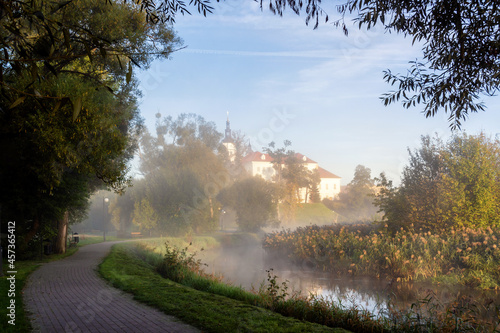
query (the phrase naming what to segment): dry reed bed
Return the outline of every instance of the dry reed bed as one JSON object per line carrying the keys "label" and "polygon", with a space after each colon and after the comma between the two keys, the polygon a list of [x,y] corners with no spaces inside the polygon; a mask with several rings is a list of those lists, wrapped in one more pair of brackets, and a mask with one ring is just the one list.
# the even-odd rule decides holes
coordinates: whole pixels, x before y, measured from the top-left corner
{"label": "dry reed bed", "polygon": [[402,228],[391,234],[386,225],[381,227],[375,225],[361,224],[357,225],[309,226],[293,230],[284,230],[266,235],[263,244],[268,254],[287,257],[294,263],[340,274],[357,275],[368,275],[376,277],[393,279],[397,281],[424,280],[430,279],[440,282],[460,283],[475,287],[495,289],[500,288],[500,227],[489,227],[484,229],[456,228],[436,231],[406,230]]}

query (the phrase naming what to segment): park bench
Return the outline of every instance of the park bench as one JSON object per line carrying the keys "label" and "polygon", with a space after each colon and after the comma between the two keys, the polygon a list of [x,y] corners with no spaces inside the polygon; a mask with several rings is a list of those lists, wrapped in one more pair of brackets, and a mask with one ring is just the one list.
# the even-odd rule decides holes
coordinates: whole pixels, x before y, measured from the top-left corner
{"label": "park bench", "polygon": [[76,247],[79,242],[79,237],[78,233],[73,233],[73,235],[69,237],[69,248]]}
{"label": "park bench", "polygon": [[142,237],[142,233],[140,232],[131,232],[131,237],[133,238],[137,238]]}

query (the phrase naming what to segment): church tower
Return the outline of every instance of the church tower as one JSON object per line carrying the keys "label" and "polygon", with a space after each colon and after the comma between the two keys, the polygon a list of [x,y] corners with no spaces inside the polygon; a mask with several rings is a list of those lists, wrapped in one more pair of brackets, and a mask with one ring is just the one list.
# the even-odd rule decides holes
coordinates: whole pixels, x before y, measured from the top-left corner
{"label": "church tower", "polygon": [[226,148],[228,152],[229,160],[232,162],[236,161],[235,160],[236,152],[236,148],[234,144],[234,141],[232,137],[230,126],[229,116],[229,112],[227,112],[227,119],[226,124],[225,135],[223,140],[222,143]]}

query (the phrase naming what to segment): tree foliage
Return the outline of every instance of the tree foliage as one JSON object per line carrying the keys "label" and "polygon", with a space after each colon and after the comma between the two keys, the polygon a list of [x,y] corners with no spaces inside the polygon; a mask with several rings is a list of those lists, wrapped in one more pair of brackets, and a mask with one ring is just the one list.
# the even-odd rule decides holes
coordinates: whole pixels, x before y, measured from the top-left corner
{"label": "tree foliage", "polygon": [[378,183],[380,190],[375,202],[384,214],[384,219],[392,229],[416,227],[428,230],[450,226],[483,227],[500,224],[500,143],[498,139],[491,139],[483,134],[475,135],[462,134],[453,136],[447,143],[443,143],[439,138],[422,137],[422,147],[410,153],[409,165],[404,168],[400,187],[394,187],[391,182],[382,174]]}
{"label": "tree foliage", "polygon": [[277,148],[275,142],[271,142],[268,147],[262,149],[272,158],[271,162],[275,171],[274,179],[275,187],[275,195],[280,203],[278,211],[278,219],[285,221],[294,221],[296,210],[303,197],[306,203],[309,199],[313,202],[320,202],[319,189],[318,187],[321,180],[318,170],[309,170],[300,155],[289,149],[291,142],[285,139],[283,147]]}
{"label": "tree foliage", "polygon": [[144,67],[157,57],[167,57],[178,42],[171,29],[164,25],[149,25],[145,16],[136,5],[95,0],[51,1],[14,1],[0,2],[0,155],[3,162],[0,166],[0,180],[5,189],[0,195],[2,217],[17,221],[21,238],[20,246],[26,245],[37,233],[69,213],[69,218],[82,215],[79,207],[83,207],[90,193],[100,186],[107,186],[119,191],[128,186],[128,165],[136,145],[134,137],[141,126],[136,100],[138,93],[135,80],[131,71],[132,63]]}
{"label": "tree foliage", "polygon": [[245,179],[237,181],[232,185],[222,190],[218,195],[218,200],[223,204],[235,210],[237,215],[237,223],[241,230],[254,232],[257,231],[273,222],[276,211],[276,203],[273,191],[274,187],[273,184],[267,182],[260,177],[250,177]]}
{"label": "tree foliage", "polygon": [[137,225],[143,231],[147,231],[151,236],[151,230],[157,228],[159,219],[157,214],[154,209],[146,198],[143,198],[139,201],[135,201],[134,206],[133,223]]}
{"label": "tree foliage", "polygon": [[[102,73],[113,73],[113,79],[130,82],[132,77],[132,64],[145,68],[156,58],[166,58],[178,44],[171,29],[165,25],[148,23],[146,15],[141,12],[141,8],[132,2],[104,1],[99,0],[33,1],[16,0],[0,2],[0,21],[1,31],[0,48],[2,52],[0,59],[0,82],[3,93],[8,92],[12,108],[31,99],[48,100],[57,103],[70,98],[76,110],[81,103],[80,96],[69,96],[56,91],[41,91],[39,87],[44,85],[43,81],[63,73],[71,73],[113,92],[114,88]],[[25,85],[18,85],[8,77],[12,73],[19,75],[25,73],[29,80]]]}
{"label": "tree foliage", "polygon": [[224,159],[220,152],[222,135],[217,131],[214,123],[206,121],[200,116],[193,114],[181,114],[175,119],[169,116],[162,119],[160,114],[156,125],[156,136],[151,135],[146,129],[143,130],[140,141],[140,168],[143,177],[134,181],[134,187],[130,193],[136,206],[134,223],[141,223],[140,216],[147,216],[139,212],[142,200],[146,200],[158,218],[158,223],[152,228],[159,232],[165,232],[176,235],[194,231],[200,232],[213,230],[218,223],[219,206],[215,198],[219,191],[229,183],[230,177],[224,166]]}
{"label": "tree foliage", "polygon": [[443,200],[448,208],[448,213],[445,219],[459,226],[467,226],[486,227],[490,225],[500,225],[500,141],[489,139],[485,134],[475,136],[456,136],[448,143],[447,150],[443,155],[443,163],[446,169],[442,181],[445,195]]}
{"label": "tree foliage", "polygon": [[289,149],[291,142],[285,139],[283,147],[277,148],[275,142],[271,142],[268,147],[263,148],[264,152],[268,154],[272,159],[271,163],[272,163],[275,173],[273,180],[275,184],[275,194],[279,203],[277,213],[279,221],[294,221],[296,210],[299,203],[299,183],[303,183],[303,178],[305,175],[303,165],[296,159],[294,151]]}
{"label": "tree foliage", "polygon": [[325,205],[336,212],[341,215],[341,219],[345,222],[349,222],[372,221],[376,217],[377,209],[373,204],[373,200],[376,192],[375,181],[371,176],[371,170],[363,165],[358,165],[355,169],[353,179],[338,196],[338,197],[332,200],[327,199],[323,200]]}
{"label": "tree foliage", "polygon": [[[379,24],[389,33],[394,32],[412,38],[413,43],[418,42],[422,44],[423,60],[410,61],[411,66],[407,74],[395,74],[388,70],[384,74],[385,81],[397,87],[396,91],[386,93],[381,97],[385,105],[401,100],[404,107],[408,108],[422,103],[424,107],[423,113],[428,117],[436,115],[440,109],[449,114],[450,127],[457,128],[472,113],[484,110],[485,106],[480,100],[481,95],[490,96],[498,93],[500,81],[500,13],[497,2],[493,0],[481,1],[469,1],[461,0],[453,1],[441,0],[437,1],[425,0],[421,1],[377,0],[348,0],[337,7],[340,17],[334,21],[334,25],[342,28],[346,36],[349,30],[345,20],[346,16],[353,17],[359,28],[370,29]],[[272,12],[281,16],[287,7],[298,15],[305,13],[306,24],[313,22],[316,29],[322,16],[327,23],[330,18],[321,6],[322,0],[295,1],[291,0],[260,0],[261,9],[266,5]]]}

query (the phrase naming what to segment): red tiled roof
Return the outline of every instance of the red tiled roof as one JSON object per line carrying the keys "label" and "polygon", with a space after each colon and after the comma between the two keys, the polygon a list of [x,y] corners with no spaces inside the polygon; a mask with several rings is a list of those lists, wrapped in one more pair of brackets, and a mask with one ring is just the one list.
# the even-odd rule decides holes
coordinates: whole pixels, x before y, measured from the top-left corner
{"label": "red tiled roof", "polygon": [[[253,152],[249,154],[242,158],[242,163],[253,162],[253,161],[258,162],[271,162],[274,160],[273,159],[270,155],[259,152]],[[264,156],[264,158],[261,157]]]}
{"label": "red tiled roof", "polygon": [[[260,161],[272,162],[273,158],[269,155],[264,153],[258,152],[253,152],[243,158],[241,162]],[[296,152],[295,157],[300,161],[306,163],[318,163],[302,154]],[[262,155],[264,155],[264,158],[262,158]]]}
{"label": "red tiled roof", "polygon": [[319,171],[320,178],[342,178],[320,167],[318,167],[318,171]]}
{"label": "red tiled roof", "polygon": [[[273,158],[268,154],[263,153],[256,151],[258,152],[253,152],[249,154],[242,158],[242,163],[257,162],[272,162]],[[338,176],[318,166],[318,170],[321,178],[342,178]],[[295,153],[295,157],[302,161],[306,163],[318,163],[300,153]],[[306,159],[304,160],[304,156]]]}
{"label": "red tiled roof", "polygon": [[[306,163],[318,163],[316,162],[302,154],[298,153],[297,154],[296,152],[295,157],[302,161]],[[305,161],[304,159],[305,157]]]}

